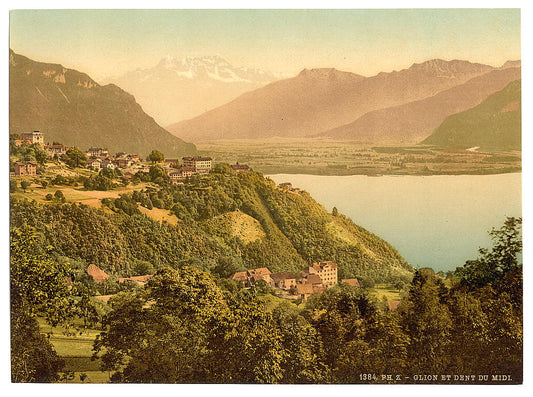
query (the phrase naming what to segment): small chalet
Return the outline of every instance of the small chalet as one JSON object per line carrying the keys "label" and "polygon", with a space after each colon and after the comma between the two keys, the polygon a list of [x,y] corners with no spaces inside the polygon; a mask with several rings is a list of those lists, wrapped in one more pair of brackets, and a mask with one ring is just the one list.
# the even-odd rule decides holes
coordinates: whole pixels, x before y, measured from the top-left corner
{"label": "small chalet", "polygon": [[230,169],[235,172],[238,173],[246,173],[250,171],[251,170],[249,166],[245,164],[241,164],[237,163],[233,165],[230,165]]}
{"label": "small chalet", "polygon": [[302,284],[297,284],[296,287],[296,292],[299,297],[303,300],[307,300],[308,297],[314,294],[319,294],[324,293],[325,289],[322,285]]}
{"label": "small chalet", "polygon": [[32,161],[28,161],[26,162],[16,162],[14,165],[14,175],[17,176],[36,176],[37,174],[37,162]]}
{"label": "small chalet", "polygon": [[296,289],[297,293],[302,300],[305,300],[314,293],[312,284],[297,284]]}
{"label": "small chalet", "polygon": [[342,279],[341,282],[349,285],[356,288],[360,288],[360,284],[358,280],[359,279],[353,278],[355,279]]}
{"label": "small chalet", "polygon": [[140,286],[144,286],[153,276],[154,275],[144,275],[142,276],[134,276],[126,278],[119,278],[119,283],[132,282],[136,283]]}
{"label": "small chalet", "polygon": [[97,266],[93,264],[90,264],[85,270],[88,275],[91,276],[94,281],[94,282],[99,283],[103,282],[105,279],[109,278],[109,275],[108,275],[102,270]]}
{"label": "small chalet", "polygon": [[387,306],[389,310],[389,311],[393,311],[397,310],[400,304],[400,301],[389,301],[387,302]]}
{"label": "small chalet", "polygon": [[292,273],[286,272],[282,272],[278,273],[272,273],[270,276],[272,283],[271,285],[276,288],[285,289],[283,290],[288,290],[292,287],[296,287],[296,277]]}
{"label": "small chalet", "polygon": [[250,287],[254,285],[259,281],[262,280],[269,284],[272,284],[271,274],[272,274],[268,268],[258,268],[256,269],[251,269],[246,271],[240,272],[235,273],[231,278],[233,280],[238,281],[243,283],[245,287]]}
{"label": "small chalet", "polygon": [[108,150],[103,148],[92,147],[88,149],[86,153],[87,157],[104,157],[104,158],[109,156],[109,154]]}
{"label": "small chalet", "polygon": [[58,157],[66,153],[67,147],[61,144],[53,144],[51,145],[46,145],[44,148],[49,158],[53,158],[54,156],[58,156]]}

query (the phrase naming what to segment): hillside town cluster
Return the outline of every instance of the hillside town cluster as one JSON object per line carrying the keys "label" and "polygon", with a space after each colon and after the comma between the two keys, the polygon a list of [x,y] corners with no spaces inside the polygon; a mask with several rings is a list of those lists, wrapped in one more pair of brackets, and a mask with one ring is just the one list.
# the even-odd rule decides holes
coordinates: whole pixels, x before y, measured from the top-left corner
{"label": "hillside town cluster", "polygon": [[[83,153],[87,156],[86,168],[98,171],[102,169],[121,169],[124,179],[131,179],[138,171],[149,172],[150,168],[149,164],[143,163],[139,155],[125,152],[119,152],[112,156],[106,148],[92,147]],[[177,159],[164,159],[161,165],[165,170],[171,183],[176,184],[194,175],[201,175],[208,174],[212,168],[212,158],[200,156],[182,157],[182,163]],[[50,160],[56,159],[60,159],[70,148],[64,145],[55,143],[49,144],[44,144],[44,134],[38,131],[20,133],[20,139],[15,141],[15,145],[19,146],[25,144],[39,144],[47,154]],[[14,164],[14,172],[13,176],[33,176],[37,175],[37,162],[33,161],[19,161]],[[238,163],[229,166],[233,171],[239,173],[248,172],[250,169],[248,165]]]}
{"label": "hillside town cluster", "polygon": [[[265,267],[238,272],[231,276],[231,279],[242,284],[246,288],[250,288],[256,286],[260,281],[264,281],[266,284],[275,289],[282,290],[281,297],[289,299],[299,299],[306,300],[313,294],[321,294],[327,289],[333,287],[338,284],[337,272],[339,267],[332,261],[316,262],[302,270],[298,276],[289,272],[272,273],[269,269]],[[102,283],[110,276],[94,264],[90,264],[86,269],[86,273],[97,283]],[[140,286],[144,286],[150,279],[154,275],[143,275],[117,279],[119,283],[133,282]],[[341,283],[345,283],[353,287],[360,288],[359,279],[342,279]]]}
{"label": "hillside town cluster", "polygon": [[[273,288],[282,290],[286,293],[282,296],[291,299],[300,299],[305,300],[310,296],[314,294],[321,294],[327,289],[333,287],[338,284],[338,266],[332,261],[315,262],[301,271],[298,275],[288,272],[283,272],[273,273],[266,267],[249,270],[235,273],[230,279],[242,283],[245,288],[254,287],[258,282],[263,281]],[[360,289],[359,280],[355,279],[342,279],[341,282]]]}

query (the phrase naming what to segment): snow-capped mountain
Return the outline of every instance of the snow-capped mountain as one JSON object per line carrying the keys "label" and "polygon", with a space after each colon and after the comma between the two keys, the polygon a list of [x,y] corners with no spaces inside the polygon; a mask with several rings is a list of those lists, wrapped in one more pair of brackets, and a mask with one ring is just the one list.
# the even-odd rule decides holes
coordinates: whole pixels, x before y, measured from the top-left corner
{"label": "snow-capped mountain", "polygon": [[269,83],[287,77],[281,74],[257,69],[241,67],[236,67],[220,56],[186,57],[181,59],[168,55],[152,68],[134,70],[118,77],[106,79],[103,83],[114,83],[134,95],[145,111],[163,125],[197,116],[208,110],[229,102],[243,93],[263,86]]}
{"label": "snow-capped mountain", "polygon": [[286,76],[257,69],[252,69],[241,67],[235,67],[226,60],[218,55],[213,56],[195,57],[187,57],[180,59],[168,55],[160,61],[160,62],[155,68],[151,69],[151,72],[162,69],[174,72],[180,77],[188,79],[212,79],[228,83],[241,82],[249,82],[268,83]]}

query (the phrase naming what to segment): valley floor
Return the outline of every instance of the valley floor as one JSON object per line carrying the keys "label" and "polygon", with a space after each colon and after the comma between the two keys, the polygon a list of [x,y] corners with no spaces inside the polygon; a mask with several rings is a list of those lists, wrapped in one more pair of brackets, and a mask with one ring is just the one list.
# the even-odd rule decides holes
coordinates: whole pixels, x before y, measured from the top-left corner
{"label": "valley floor", "polygon": [[521,171],[521,153],[517,151],[507,152],[486,152],[474,148],[466,150],[440,148],[428,146],[371,146],[353,142],[313,138],[272,138],[268,139],[218,140],[197,143],[198,150],[212,156],[215,162],[239,163],[248,165],[256,171],[266,174],[286,173],[291,174],[336,175],[426,175],[495,174]]}

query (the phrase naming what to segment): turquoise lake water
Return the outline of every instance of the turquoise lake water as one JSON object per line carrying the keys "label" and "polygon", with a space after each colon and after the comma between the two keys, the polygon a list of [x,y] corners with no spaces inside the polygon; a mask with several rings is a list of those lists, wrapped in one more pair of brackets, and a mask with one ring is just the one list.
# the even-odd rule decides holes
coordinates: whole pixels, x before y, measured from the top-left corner
{"label": "turquoise lake water", "polygon": [[427,176],[384,176],[378,177],[358,176],[321,176],[294,174],[269,175],[276,183],[291,182],[293,186],[307,191],[330,212],[334,206],[356,223],[392,244],[409,263],[416,267],[430,267],[438,271],[452,270],[466,261],[477,257],[479,248],[493,246],[488,233],[493,228],[500,228],[507,216],[521,216],[522,209],[521,196],[521,173],[493,175]]}

